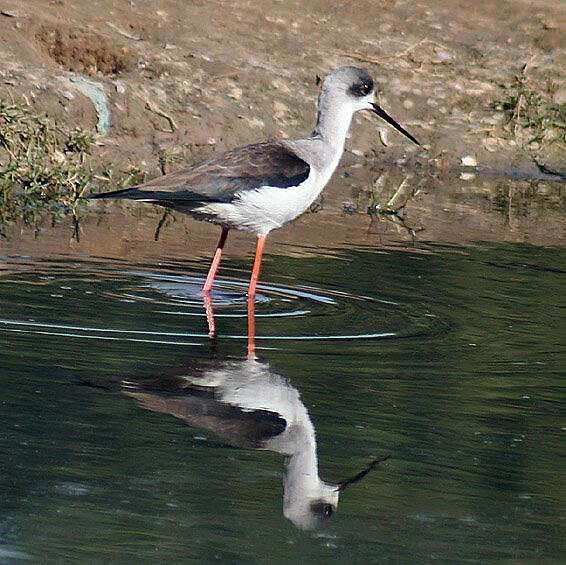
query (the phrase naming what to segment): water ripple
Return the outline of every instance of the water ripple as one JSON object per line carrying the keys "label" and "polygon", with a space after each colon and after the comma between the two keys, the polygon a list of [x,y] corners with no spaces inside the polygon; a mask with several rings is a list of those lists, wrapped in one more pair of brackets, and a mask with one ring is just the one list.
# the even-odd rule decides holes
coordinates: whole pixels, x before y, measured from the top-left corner
{"label": "water ripple", "polygon": [[[0,323],[4,331],[75,338],[181,345],[198,345],[208,342],[201,289],[204,279],[203,275],[167,272],[156,267],[149,269],[124,269],[122,265],[110,269],[108,263],[79,262],[75,259],[67,265],[63,262],[38,262],[34,267],[26,260],[25,268],[12,270],[0,277],[3,293],[17,297],[12,308],[6,308]],[[377,296],[355,295],[336,289],[324,289],[295,285],[259,284],[256,298],[257,340],[342,340],[396,338],[435,333],[442,324],[434,314],[411,305],[394,302]],[[219,278],[212,295],[220,339],[247,339],[247,280]],[[26,317],[22,319],[22,308],[24,301]]]}

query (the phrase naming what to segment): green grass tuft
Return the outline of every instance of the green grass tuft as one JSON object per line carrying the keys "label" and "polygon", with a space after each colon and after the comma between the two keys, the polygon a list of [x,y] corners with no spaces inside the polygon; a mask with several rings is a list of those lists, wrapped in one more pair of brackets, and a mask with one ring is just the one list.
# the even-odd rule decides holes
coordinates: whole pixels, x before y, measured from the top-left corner
{"label": "green grass tuft", "polygon": [[78,204],[88,192],[98,192],[101,186],[110,186],[115,190],[125,188],[144,181],[145,173],[138,168],[132,168],[124,174],[115,175],[110,164],[102,165],[101,174],[95,174],[92,168],[90,151],[95,144],[95,135],[79,128],[67,129],[42,116],[38,116],[23,107],[0,100],[0,237],[5,237],[7,225],[19,222],[37,229],[46,216],[54,223],[72,215],[75,225],[77,221]]}
{"label": "green grass tuft", "polygon": [[528,146],[532,144],[553,143],[566,143],[566,104],[558,104],[551,101],[556,87],[548,82],[545,88],[528,77],[524,70],[515,77],[512,84],[507,89],[507,95],[504,99],[493,101],[492,108],[503,112],[506,118],[506,129],[522,144]]}
{"label": "green grass tuft", "polygon": [[93,135],[78,129],[68,131],[44,117],[34,115],[26,109],[0,100],[0,235],[5,235],[6,226],[10,223],[21,221],[26,225],[36,226],[47,214],[54,222],[74,211],[77,201],[88,190],[93,178],[92,170],[86,163],[86,158],[94,140]]}

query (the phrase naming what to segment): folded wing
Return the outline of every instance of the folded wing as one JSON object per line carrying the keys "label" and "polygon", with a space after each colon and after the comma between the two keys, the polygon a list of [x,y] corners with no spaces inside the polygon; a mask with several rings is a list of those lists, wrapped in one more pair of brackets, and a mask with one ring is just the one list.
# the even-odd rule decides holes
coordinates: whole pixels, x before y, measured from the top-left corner
{"label": "folded wing", "polygon": [[238,192],[252,190],[264,186],[287,188],[295,186],[306,180],[310,171],[310,165],[298,156],[283,142],[266,142],[236,148],[228,152],[217,155],[188,167],[181,169],[132,188],[104,193],[94,194],[90,198],[121,198],[147,201],[167,206],[187,205],[211,202],[231,202]]}

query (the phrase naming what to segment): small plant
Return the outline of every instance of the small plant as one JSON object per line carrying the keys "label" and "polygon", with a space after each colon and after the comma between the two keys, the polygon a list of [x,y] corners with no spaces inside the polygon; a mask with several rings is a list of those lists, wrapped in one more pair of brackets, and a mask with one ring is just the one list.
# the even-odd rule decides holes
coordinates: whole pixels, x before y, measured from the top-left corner
{"label": "small plant", "polygon": [[388,183],[388,173],[384,172],[375,180],[371,189],[362,189],[357,193],[356,202],[344,202],[344,212],[348,214],[361,214],[365,213],[370,216],[372,223],[382,221],[393,223],[403,230],[414,240],[417,232],[422,231],[422,227],[414,227],[410,225],[407,217],[406,208],[420,192],[420,183],[410,182],[413,176],[407,176],[400,184],[392,195],[388,197],[385,194]]}
{"label": "small plant", "polygon": [[7,224],[21,220],[26,225],[36,226],[45,215],[50,215],[53,221],[58,221],[61,217],[74,211],[77,202],[89,186],[93,177],[90,167],[85,164],[86,157],[94,141],[93,135],[80,130],[66,131],[45,117],[37,116],[20,106],[6,103],[0,100],[0,235],[4,236]]}
{"label": "small plant", "polygon": [[546,89],[541,89],[539,84],[533,85],[526,73],[526,67],[523,67],[522,72],[515,77],[511,86],[507,87],[508,93],[507,97],[502,100],[495,101],[491,104],[492,108],[503,112],[506,117],[507,128],[518,141],[527,145],[545,142],[557,142],[566,143],[566,104],[557,104],[552,101],[552,96],[555,87],[551,83],[547,83]]}
{"label": "small plant", "polygon": [[96,192],[105,184],[114,190],[129,187],[145,181],[145,173],[135,166],[123,174],[115,175],[110,165],[103,166],[101,174],[95,174],[91,166],[90,151],[95,142],[94,134],[77,128],[70,130],[55,124],[46,117],[35,115],[23,107],[0,100],[0,237],[5,237],[7,225],[18,222],[37,228],[46,215],[54,224],[72,213],[74,226],[77,226],[77,208],[81,198],[89,192]]}
{"label": "small plant", "polygon": [[65,152],[72,153],[88,153],[90,148],[94,142],[94,137],[91,132],[86,132],[77,127],[73,132],[70,133],[65,145]]}
{"label": "small plant", "polygon": [[122,175],[116,176],[113,167],[108,163],[103,169],[102,174],[93,176],[95,180],[103,182],[109,186],[111,190],[120,190],[135,186],[144,182],[146,178],[146,172],[136,166],[130,167],[126,173]]}

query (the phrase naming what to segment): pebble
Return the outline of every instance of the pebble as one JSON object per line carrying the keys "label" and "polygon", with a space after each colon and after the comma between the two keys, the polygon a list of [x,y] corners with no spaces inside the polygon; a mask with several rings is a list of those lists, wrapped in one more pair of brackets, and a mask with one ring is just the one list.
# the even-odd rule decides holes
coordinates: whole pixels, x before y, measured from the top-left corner
{"label": "pebble", "polygon": [[260,129],[265,127],[265,123],[262,119],[253,117],[255,118],[252,118],[247,120],[250,127],[255,128],[260,128]]}
{"label": "pebble", "polygon": [[487,151],[491,152],[495,152],[497,150],[499,141],[497,138],[490,137],[483,140],[483,142]]}
{"label": "pebble", "polygon": [[243,92],[241,88],[234,86],[231,91],[228,95],[231,98],[235,100],[240,100],[242,96]]}
{"label": "pebble", "polygon": [[279,119],[284,117],[289,111],[289,110],[288,106],[281,102],[275,100],[274,105],[274,117]]}
{"label": "pebble", "polygon": [[478,163],[475,157],[471,155],[468,155],[461,158],[461,164],[464,166],[468,166],[473,167],[477,166]]}
{"label": "pebble", "polygon": [[446,62],[452,59],[453,58],[452,54],[446,51],[437,51],[434,58],[433,62]]}

